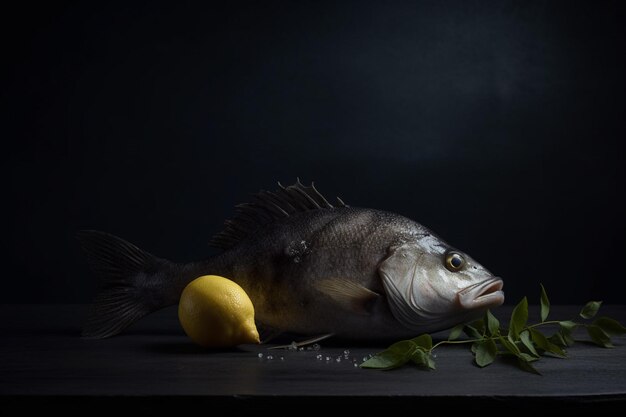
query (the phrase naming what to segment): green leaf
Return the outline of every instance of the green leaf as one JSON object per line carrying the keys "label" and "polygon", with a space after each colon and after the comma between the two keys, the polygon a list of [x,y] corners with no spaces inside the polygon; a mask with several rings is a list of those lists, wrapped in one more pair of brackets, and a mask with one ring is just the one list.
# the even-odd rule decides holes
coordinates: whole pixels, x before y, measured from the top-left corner
{"label": "green leaf", "polygon": [[432,347],[432,337],[428,334],[423,334],[410,340],[414,343],[419,347],[423,348],[426,351],[430,351]]}
{"label": "green leaf", "polygon": [[404,356],[391,351],[386,350],[377,354],[371,358],[362,363],[360,367],[364,368],[379,369],[384,370],[393,369],[401,366],[405,364],[408,360]]}
{"label": "green leaf", "polygon": [[387,349],[401,355],[406,356],[407,358],[411,356],[418,347],[412,340],[405,340],[394,343]]}
{"label": "green leaf", "polygon": [[536,357],[540,356],[538,352],[536,350],[531,339],[530,333],[527,329],[521,333],[520,334],[520,340],[525,348],[529,351],[530,354]]}
{"label": "green leaf", "polygon": [[559,321],[560,328],[559,332],[564,343],[564,346],[572,346],[575,342],[572,336],[573,331],[579,324],[572,321]]}
{"label": "green leaf", "polygon": [[485,324],[483,320],[477,320],[469,324],[473,327],[482,335],[485,333]]}
{"label": "green leaf", "polygon": [[521,352],[518,357],[524,361],[527,362],[533,362],[539,360],[539,358],[524,352]]}
{"label": "green leaf", "polygon": [[518,304],[514,309],[512,313],[509,325],[509,336],[515,340],[519,339],[519,335],[522,330],[525,326],[527,322],[528,318],[528,304],[527,299],[525,296]]}
{"label": "green leaf", "polygon": [[523,370],[537,375],[541,375],[541,373],[530,363],[521,358],[518,358],[518,366]]}
{"label": "green leaf", "polygon": [[564,344],[563,346],[572,346],[574,343],[574,338],[571,336],[575,328],[580,325],[570,320],[565,321],[560,321],[559,324],[560,328],[559,333]]}
{"label": "green leaf", "polygon": [[553,335],[548,338],[548,341],[560,347],[565,347],[569,346],[563,337],[562,333],[559,331]]}
{"label": "green leaf", "polygon": [[590,301],[583,307],[579,314],[582,318],[589,319],[593,318],[597,313],[602,303],[602,301]]}
{"label": "green leaf", "polygon": [[384,370],[393,369],[401,366],[408,362],[417,348],[416,344],[410,340],[405,340],[393,344],[386,350],[377,354],[360,365],[361,367],[366,368],[380,369]]}
{"label": "green leaf", "polygon": [[521,352],[519,349],[511,339],[512,338],[508,337],[499,336],[499,340],[502,346],[509,352],[518,357]]}
{"label": "green leaf", "polygon": [[429,369],[435,369],[435,362],[430,353],[419,348],[411,355],[411,361],[418,366]]}
{"label": "green leaf", "polygon": [[537,347],[545,351],[562,358],[566,357],[566,353],[557,345],[551,342],[539,331],[535,329],[531,328],[529,330],[533,341]]}
{"label": "green leaf", "polygon": [[449,339],[450,341],[458,339],[459,337],[463,331],[464,324],[458,324],[460,325],[455,326],[452,328],[448,337],[448,341]]}
{"label": "green leaf", "polygon": [[548,316],[550,309],[550,303],[546,292],[544,287],[541,283],[540,285],[541,289],[540,302],[540,308],[541,322],[545,322]]}
{"label": "green leaf", "polygon": [[473,354],[476,354],[479,343],[480,342],[474,342],[471,346],[471,348],[470,349]]}
{"label": "green leaf", "polygon": [[577,323],[572,321],[559,321],[559,326],[560,324],[561,329],[569,333],[571,333],[574,329],[576,327],[580,324]]}
{"label": "green leaf", "polygon": [[428,364],[427,353],[421,349],[417,349],[410,358],[413,363],[419,366],[422,366],[427,367]]}
{"label": "green leaf", "polygon": [[586,328],[589,335],[594,343],[600,346],[607,348],[613,348],[614,346],[611,341],[610,336],[605,332],[597,325],[587,325]]}
{"label": "green leaf", "polygon": [[626,334],[626,328],[617,321],[613,319],[606,317],[600,317],[593,322],[593,324],[598,326],[606,333],[609,335],[619,335]]}
{"label": "green leaf", "polygon": [[487,366],[492,363],[497,355],[497,348],[496,344],[493,339],[488,339],[483,342],[479,342],[477,347],[476,352],[475,360],[477,365],[481,368]]}
{"label": "green leaf", "polygon": [[498,319],[488,310],[486,312],[484,321],[485,321],[488,332],[489,335],[494,336],[498,333],[500,324],[499,323]]}
{"label": "green leaf", "polygon": [[482,339],[483,337],[482,333],[480,332],[474,327],[470,325],[466,325],[463,327],[463,331],[469,338],[474,339]]}
{"label": "green leaf", "polygon": [[575,343],[575,341],[571,335],[571,331],[570,333],[567,333],[562,330],[561,331],[561,332],[563,339],[568,347],[574,345]]}
{"label": "green leaf", "polygon": [[429,354],[428,359],[428,368],[434,370],[436,369],[436,365],[434,360],[432,356],[432,355]]}
{"label": "green leaf", "polygon": [[535,344],[539,348],[548,351],[547,347],[550,342],[548,340],[543,333],[542,333],[534,328],[529,328],[529,331],[532,339]]}

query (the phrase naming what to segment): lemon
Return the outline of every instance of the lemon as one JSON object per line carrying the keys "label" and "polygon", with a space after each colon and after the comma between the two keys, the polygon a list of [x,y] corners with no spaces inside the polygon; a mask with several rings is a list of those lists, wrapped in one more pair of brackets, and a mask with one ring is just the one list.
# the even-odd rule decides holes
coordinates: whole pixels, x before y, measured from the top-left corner
{"label": "lemon", "polygon": [[254,320],[254,307],[246,292],[236,283],[223,277],[214,275],[206,275],[198,278],[189,283],[184,289],[181,295],[178,311],[179,320],[186,334],[195,342],[204,347],[230,347],[246,343],[260,343],[259,336]]}

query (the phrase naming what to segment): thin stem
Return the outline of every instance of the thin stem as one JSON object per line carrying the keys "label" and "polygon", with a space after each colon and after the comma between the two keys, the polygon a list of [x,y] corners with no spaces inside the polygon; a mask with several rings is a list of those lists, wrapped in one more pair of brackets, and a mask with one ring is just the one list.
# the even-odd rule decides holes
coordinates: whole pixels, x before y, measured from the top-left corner
{"label": "thin stem", "polygon": [[434,345],[433,346],[430,351],[432,352],[434,349],[443,344],[462,344],[478,342],[479,341],[494,340],[498,338],[498,336],[494,336],[490,337],[477,339],[473,339],[456,341],[445,340],[439,342]]}
{"label": "thin stem", "polygon": [[554,324],[558,324],[561,322],[559,321],[544,321],[546,322],[536,323],[532,325],[526,326],[526,328],[532,328],[537,327],[543,325]]}

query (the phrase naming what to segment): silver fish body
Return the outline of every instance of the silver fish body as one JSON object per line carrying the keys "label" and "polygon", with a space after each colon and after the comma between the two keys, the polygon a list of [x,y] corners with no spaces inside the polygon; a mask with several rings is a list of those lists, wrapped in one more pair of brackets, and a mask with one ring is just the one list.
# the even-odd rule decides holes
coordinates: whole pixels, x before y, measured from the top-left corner
{"label": "silver fish body", "polygon": [[403,216],[378,210],[347,207],[340,199],[337,207],[333,206],[312,187],[305,187],[300,182],[272,193],[264,191],[256,195],[255,202],[238,206],[238,213],[211,242],[224,250],[221,254],[207,260],[180,265],[157,258],[114,236],[94,231],[82,232],[79,236],[96,269],[108,270],[114,278],[96,299],[93,310],[83,335],[94,337],[105,337],[113,335],[151,311],[177,302],[184,287],[197,276],[212,274],[226,276],[241,285],[253,301],[257,322],[280,332],[292,332],[308,335],[332,334],[350,339],[383,339],[408,337],[444,329],[479,316],[488,308],[497,306],[503,303],[502,281],[464,253],[454,249],[425,227]]}

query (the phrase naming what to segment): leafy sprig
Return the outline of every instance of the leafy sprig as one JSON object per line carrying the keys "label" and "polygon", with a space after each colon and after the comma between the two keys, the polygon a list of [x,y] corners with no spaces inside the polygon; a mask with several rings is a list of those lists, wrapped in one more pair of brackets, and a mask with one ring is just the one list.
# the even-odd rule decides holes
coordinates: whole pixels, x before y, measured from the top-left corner
{"label": "leafy sprig", "polygon": [[[448,339],[434,344],[431,335],[424,334],[412,339],[400,341],[362,363],[360,367],[385,370],[395,369],[408,363],[412,363],[422,369],[432,370],[436,368],[433,351],[440,346],[447,344],[470,344],[475,364],[481,368],[490,365],[499,356],[509,356],[515,358],[521,370],[541,375],[533,364],[545,355],[560,358],[566,358],[566,348],[574,344],[573,331],[580,327],[586,329],[592,343],[605,348],[613,348],[611,336],[626,334],[626,328],[617,321],[608,317],[600,317],[591,322],[579,322],[572,320],[547,320],[550,312],[550,304],[545,288],[541,284],[540,303],[540,323],[528,324],[528,302],[525,296],[513,309],[507,328],[501,328],[499,320],[487,309],[483,319],[467,324],[461,324],[451,328]],[[581,310],[579,315],[582,319],[591,320],[596,316],[601,305],[602,301],[590,301]],[[543,326],[559,327],[554,334],[547,336],[538,329]],[[458,340],[463,332],[469,339]]]}

